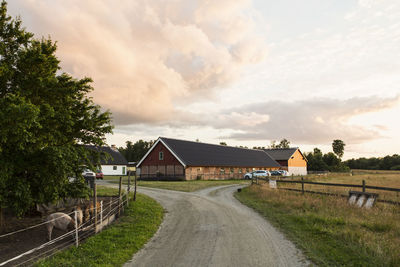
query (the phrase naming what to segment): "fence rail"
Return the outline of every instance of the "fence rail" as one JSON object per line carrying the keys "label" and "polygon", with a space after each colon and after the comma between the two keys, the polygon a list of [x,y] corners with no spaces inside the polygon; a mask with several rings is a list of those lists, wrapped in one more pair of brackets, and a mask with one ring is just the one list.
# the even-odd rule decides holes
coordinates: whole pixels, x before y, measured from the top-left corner
{"label": "fence rail", "polygon": [[[304,185],[308,184],[311,185],[315,185],[336,187],[355,188],[362,188],[362,192],[366,192],[366,189],[370,189],[377,190],[395,192],[400,192],[400,188],[385,187],[379,186],[367,185],[364,179],[361,184],[351,184],[333,183],[321,182],[305,181],[302,176],[301,180],[284,180],[286,179],[279,180],[275,180],[277,184],[283,184],[287,183],[292,184],[300,184],[302,189],[288,188],[277,188],[279,189],[302,192],[303,193],[310,193],[326,195],[333,195],[347,197],[350,195],[345,195],[338,193],[331,193],[308,190],[305,190]],[[378,202],[386,203],[391,204],[400,205],[400,202],[391,200],[383,199],[377,199]],[[258,184],[258,180],[269,181],[269,178],[252,178],[252,184],[254,183]]]}
{"label": "fence rail", "polygon": [[[74,229],[51,240],[31,248],[17,255],[13,255],[9,258],[1,259],[0,266],[10,266],[31,265],[39,259],[49,257],[60,251],[65,249],[75,244],[77,246],[84,240],[102,230],[103,227],[109,224],[117,218],[128,204],[129,198],[129,190],[124,194],[121,193],[121,187],[118,196],[111,197],[106,205],[103,205],[103,201],[100,201],[99,206],[97,206],[97,202],[90,210],[95,215],[79,226],[76,221],[77,216],[76,211],[67,214],[70,215],[75,214],[75,229]],[[24,231],[28,231],[38,227],[44,227],[44,225],[52,221],[52,220],[28,227],[13,232],[0,235],[0,242],[13,242],[17,237],[12,235],[17,235]]]}

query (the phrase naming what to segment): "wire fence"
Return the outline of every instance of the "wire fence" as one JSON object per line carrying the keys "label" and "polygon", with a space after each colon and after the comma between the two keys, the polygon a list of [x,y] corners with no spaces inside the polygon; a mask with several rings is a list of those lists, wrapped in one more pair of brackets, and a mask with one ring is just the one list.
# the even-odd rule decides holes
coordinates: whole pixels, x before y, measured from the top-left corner
{"label": "wire fence", "polygon": [[[95,214],[80,224],[77,220],[78,216],[78,210],[68,213],[62,213],[65,215],[72,219],[74,216],[74,229],[71,230],[53,239],[38,245],[37,244],[23,252],[17,255],[13,255],[7,259],[1,258],[0,266],[22,266],[33,265],[37,260],[50,257],[56,253],[73,245],[78,246],[84,240],[102,230],[103,227],[113,222],[123,211],[129,200],[129,191],[124,194],[120,194],[119,196],[110,197],[109,202],[100,201],[99,203],[95,202],[92,208],[85,209],[85,213]],[[35,231],[35,234],[41,233],[45,239],[47,232],[42,229],[47,227],[51,224],[55,224],[60,223],[61,216],[31,226],[8,233],[0,235],[0,243],[5,244],[19,239],[22,234],[25,236],[31,232]],[[101,204],[99,208],[97,204]],[[24,240],[19,241],[24,242]]]}

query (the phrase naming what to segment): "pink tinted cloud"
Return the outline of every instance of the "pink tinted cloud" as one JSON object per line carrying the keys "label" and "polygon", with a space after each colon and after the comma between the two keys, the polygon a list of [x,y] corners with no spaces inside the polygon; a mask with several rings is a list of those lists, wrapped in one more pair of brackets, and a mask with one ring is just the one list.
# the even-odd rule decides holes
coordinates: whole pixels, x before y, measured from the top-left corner
{"label": "pink tinted cloud", "polygon": [[21,15],[23,21],[29,31],[33,31],[37,37],[50,35],[52,39],[58,41],[58,55],[62,62],[63,69],[76,77],[88,76],[93,78],[95,90],[93,94],[95,102],[112,111],[116,125],[142,122],[155,123],[173,118],[178,112],[175,106],[186,101],[192,102],[199,98],[212,95],[215,90],[230,83],[235,80],[243,66],[262,60],[265,54],[265,44],[262,38],[256,31],[251,13],[251,3],[247,1],[230,0],[212,1],[189,1],[185,0],[169,1],[148,0],[138,1],[123,0],[114,2],[103,0],[89,1],[71,0],[67,1],[55,0],[16,0],[8,4],[13,15]]}

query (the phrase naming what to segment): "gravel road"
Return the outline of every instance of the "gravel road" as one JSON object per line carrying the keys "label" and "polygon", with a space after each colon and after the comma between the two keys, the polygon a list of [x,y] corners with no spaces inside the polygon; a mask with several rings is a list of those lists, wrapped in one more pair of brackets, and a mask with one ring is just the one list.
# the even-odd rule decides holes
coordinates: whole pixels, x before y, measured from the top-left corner
{"label": "gravel road", "polygon": [[256,266],[306,266],[310,264],[298,249],[263,218],[255,212],[242,204],[233,197],[233,193],[241,186],[224,186],[209,188],[191,193],[141,187],[138,191],[156,199],[166,210],[165,218],[159,230],[146,246],[135,255],[131,261],[127,262],[124,266]]}

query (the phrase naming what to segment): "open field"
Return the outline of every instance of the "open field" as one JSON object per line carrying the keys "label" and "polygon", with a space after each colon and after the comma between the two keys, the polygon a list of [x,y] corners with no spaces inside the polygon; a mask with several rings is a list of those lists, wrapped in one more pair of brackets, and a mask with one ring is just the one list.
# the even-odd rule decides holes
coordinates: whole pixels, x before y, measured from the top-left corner
{"label": "open field", "polygon": [[[362,181],[364,180],[367,186],[374,186],[396,188],[400,188],[400,171],[372,171],[372,173],[368,170],[353,170],[351,175],[348,173],[330,173],[326,175],[309,175],[303,178],[307,181],[322,182],[362,185]],[[352,188],[346,187],[338,187],[315,185],[305,184],[305,190],[340,194],[347,195],[350,190],[357,191],[361,191],[361,188],[357,187]],[[378,199],[400,202],[400,192],[395,192],[371,189],[367,188],[365,192],[371,192],[379,194]],[[301,189],[301,184],[280,184],[279,187],[292,188]]]}
{"label": "open field", "polygon": [[[131,201],[129,207],[125,208],[125,212],[123,216],[113,224],[98,234],[89,238],[77,248],[73,247],[57,254],[51,258],[37,263],[36,266],[121,266],[127,261],[131,259],[132,255],[138,251],[154,234],[158,229],[163,217],[163,208],[154,200],[142,194],[138,194],[136,202]],[[119,192],[117,189],[109,189],[114,190],[114,194]],[[106,192],[111,192],[107,188]],[[104,191],[103,188],[98,191]]]}
{"label": "open field", "polygon": [[391,187],[400,188],[400,171],[394,171],[360,170],[352,170],[352,176],[348,173],[330,173],[326,175],[309,175],[304,178],[312,181],[327,181],[337,183],[348,183],[361,184],[364,179],[367,184],[379,186]]}
{"label": "open field", "polygon": [[[243,203],[253,208],[265,217],[279,229],[286,234],[288,238],[295,242],[300,249],[314,262],[318,265],[327,266],[400,266],[400,208],[395,205],[388,205],[379,203],[371,209],[362,209],[348,205],[346,198],[309,194],[303,195],[297,192],[271,189],[266,184],[261,186],[254,185],[244,189],[240,193],[236,193],[236,197]],[[395,185],[386,181],[386,186]],[[330,182],[338,182],[338,180],[330,180]]]}
{"label": "open field", "polygon": [[[138,181],[137,185],[139,186],[156,188],[172,190],[178,191],[191,192],[215,186],[235,184],[248,184],[250,181],[242,180],[193,180],[191,181]],[[113,183],[119,183],[119,176],[108,176],[103,179]],[[128,177],[123,175],[123,184],[127,184]],[[134,183],[134,177],[131,177],[131,185],[135,184]]]}

